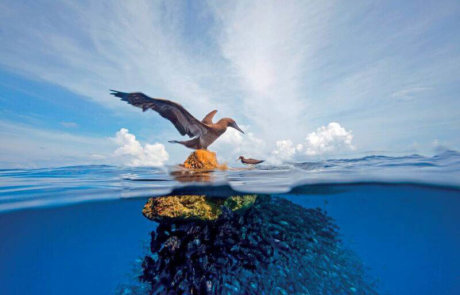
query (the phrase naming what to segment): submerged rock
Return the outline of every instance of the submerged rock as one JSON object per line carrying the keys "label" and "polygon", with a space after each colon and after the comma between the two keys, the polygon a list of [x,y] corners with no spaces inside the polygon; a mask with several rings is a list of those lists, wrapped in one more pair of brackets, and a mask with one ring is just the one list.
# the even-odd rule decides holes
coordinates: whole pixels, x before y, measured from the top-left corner
{"label": "submerged rock", "polygon": [[199,149],[192,152],[186,160],[183,165],[185,168],[192,169],[201,169],[205,170],[216,169],[227,169],[226,165],[219,165],[217,160],[216,153],[212,152],[208,150]]}
{"label": "submerged rock", "polygon": [[222,214],[222,208],[224,207],[234,211],[244,209],[252,205],[255,201],[256,195],[232,196],[225,198],[213,198],[202,195],[180,195],[178,196],[167,196],[150,198],[143,208],[143,215],[151,220],[160,221],[166,219],[188,219],[215,220]]}
{"label": "submerged rock", "polygon": [[[244,210],[234,211],[222,205],[221,214],[215,219],[208,220],[178,219],[174,218],[161,219],[156,231],[152,232],[151,254],[145,257],[142,265],[143,271],[140,279],[151,287],[150,294],[361,294],[377,294],[374,283],[367,278],[363,265],[352,252],[346,250],[338,236],[337,227],[324,211],[317,209],[306,209],[284,199],[258,196],[253,205]],[[232,206],[243,206],[245,199],[229,199],[223,201]]]}

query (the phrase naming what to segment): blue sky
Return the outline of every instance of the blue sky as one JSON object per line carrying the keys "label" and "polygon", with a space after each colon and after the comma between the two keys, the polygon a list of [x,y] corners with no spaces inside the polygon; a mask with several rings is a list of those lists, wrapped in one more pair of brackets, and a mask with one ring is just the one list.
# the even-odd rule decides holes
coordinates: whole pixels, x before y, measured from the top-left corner
{"label": "blue sky", "polygon": [[240,154],[268,159],[274,162],[335,157],[352,157],[364,154],[431,153],[439,146],[460,149],[460,33],[460,6],[457,1],[246,1],[111,1],[2,1],[0,5],[0,167],[32,167],[83,164],[161,165],[181,162],[189,151],[166,142],[181,137],[171,124],[153,112],[144,113],[111,97],[108,90],[141,91],[151,96],[167,98],[179,102],[200,118],[213,109],[218,109],[217,117],[233,117],[247,131],[245,137],[231,130],[211,147],[224,161],[231,161]]}

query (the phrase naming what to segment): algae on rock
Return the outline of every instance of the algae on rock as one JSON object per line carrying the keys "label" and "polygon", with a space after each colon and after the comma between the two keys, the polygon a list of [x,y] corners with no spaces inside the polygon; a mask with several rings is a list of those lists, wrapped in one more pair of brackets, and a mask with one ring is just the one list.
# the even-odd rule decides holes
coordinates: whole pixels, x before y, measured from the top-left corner
{"label": "algae on rock", "polygon": [[226,198],[217,198],[207,197],[203,195],[182,195],[178,196],[167,196],[150,198],[144,207],[142,212],[145,217],[151,220],[158,221],[166,219],[188,219],[211,220],[216,220],[222,213],[222,207],[226,207],[233,211],[236,211],[248,208],[253,205],[256,199],[256,195],[233,196]]}

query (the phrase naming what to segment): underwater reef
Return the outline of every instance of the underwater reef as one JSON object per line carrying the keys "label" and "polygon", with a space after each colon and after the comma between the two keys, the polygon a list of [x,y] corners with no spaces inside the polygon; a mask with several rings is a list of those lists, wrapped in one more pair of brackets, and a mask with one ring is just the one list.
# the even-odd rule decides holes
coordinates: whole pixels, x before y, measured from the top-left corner
{"label": "underwater reef", "polygon": [[161,221],[167,219],[183,219],[216,220],[222,213],[222,209],[227,208],[233,211],[242,210],[247,208],[253,205],[256,199],[256,195],[235,196],[231,196],[227,198],[208,198],[204,195],[181,195],[177,196],[167,196],[151,198],[148,201],[145,205],[142,212],[145,217],[154,221]]}
{"label": "underwater reef", "polygon": [[[199,196],[185,196],[183,201],[179,201],[180,197],[164,199],[158,203],[152,197],[144,208],[144,215],[158,223],[156,230],[151,232],[150,253],[143,259],[140,280],[148,285],[148,294],[332,294],[377,294],[374,282],[368,278],[361,262],[353,253],[345,248],[340,240],[337,227],[322,209],[306,209],[285,199],[259,195],[235,198],[229,198],[216,201],[209,197]],[[172,207],[184,213],[171,213]],[[197,205],[190,205],[195,200]]]}

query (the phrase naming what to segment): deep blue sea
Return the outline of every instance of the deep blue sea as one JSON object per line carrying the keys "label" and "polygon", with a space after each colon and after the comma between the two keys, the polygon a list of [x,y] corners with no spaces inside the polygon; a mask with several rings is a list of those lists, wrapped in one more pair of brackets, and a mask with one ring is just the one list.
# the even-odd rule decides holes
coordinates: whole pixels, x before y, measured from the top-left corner
{"label": "deep blue sea", "polygon": [[[307,209],[320,208],[333,220],[344,246],[356,255],[365,269],[368,277],[375,281],[377,294],[460,294],[460,154],[453,151],[446,151],[432,157],[414,155],[401,157],[371,156],[362,158],[302,163],[287,163],[281,166],[263,165],[248,169],[243,168],[192,175],[182,173],[178,167],[150,168],[133,168],[106,166],[80,166],[39,169],[0,169],[0,294],[134,294],[129,286],[137,285],[143,258],[148,255],[151,233],[158,225],[145,218],[141,212],[147,198],[181,193],[220,196],[241,193],[258,193],[288,200]],[[266,289],[263,294],[285,294]],[[349,293],[357,292],[354,286]]]}

